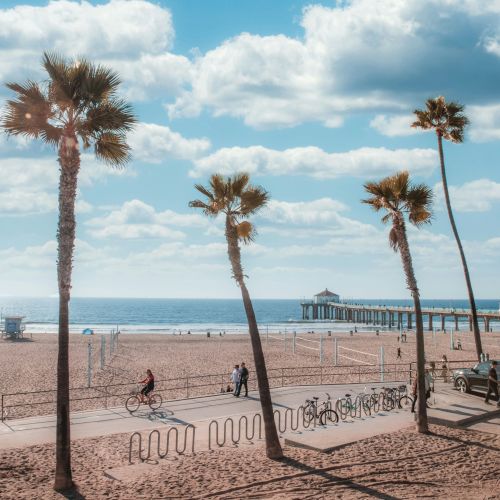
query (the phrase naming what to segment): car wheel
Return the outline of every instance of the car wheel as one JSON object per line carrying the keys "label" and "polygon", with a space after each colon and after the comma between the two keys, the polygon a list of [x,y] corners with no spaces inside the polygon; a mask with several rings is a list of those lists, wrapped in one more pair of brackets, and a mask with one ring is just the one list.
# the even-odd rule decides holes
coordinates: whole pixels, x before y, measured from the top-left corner
{"label": "car wheel", "polygon": [[460,377],[461,378],[457,378],[455,382],[455,387],[461,392],[469,392],[468,386],[466,381],[464,378]]}

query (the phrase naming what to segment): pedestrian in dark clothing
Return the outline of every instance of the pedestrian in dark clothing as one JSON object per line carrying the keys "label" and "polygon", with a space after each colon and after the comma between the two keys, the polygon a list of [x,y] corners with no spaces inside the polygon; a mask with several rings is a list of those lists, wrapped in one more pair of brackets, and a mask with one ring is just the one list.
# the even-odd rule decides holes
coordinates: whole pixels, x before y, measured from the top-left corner
{"label": "pedestrian in dark clothing", "polygon": [[245,397],[248,397],[248,388],[247,383],[249,375],[249,372],[245,365],[242,361],[240,371],[240,383],[239,383],[237,391],[236,396],[239,396],[241,391],[241,387],[244,386],[245,388]]}
{"label": "pedestrian in dark clothing", "polygon": [[499,394],[498,389],[498,377],[496,369],[497,363],[495,360],[493,360],[488,374],[488,390],[485,399],[485,403],[488,404],[489,402],[490,395],[494,394],[497,402],[497,406],[500,406]]}
{"label": "pedestrian in dark clothing", "polygon": [[401,359],[401,350],[398,346],[397,351],[397,359]]}

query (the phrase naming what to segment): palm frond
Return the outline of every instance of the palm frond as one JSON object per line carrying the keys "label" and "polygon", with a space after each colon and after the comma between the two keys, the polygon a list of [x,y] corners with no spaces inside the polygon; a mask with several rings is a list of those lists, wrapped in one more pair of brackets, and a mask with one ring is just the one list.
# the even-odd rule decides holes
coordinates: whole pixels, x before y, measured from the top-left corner
{"label": "palm frond", "polygon": [[249,186],[246,190],[242,191],[239,197],[240,199],[240,210],[239,210],[242,215],[250,215],[255,213],[266,205],[270,199],[270,195],[263,187],[259,186]]}
{"label": "palm frond", "polygon": [[244,244],[248,244],[254,241],[257,233],[255,226],[248,221],[245,220],[237,224],[236,228],[238,237]]}
{"label": "palm frond", "polygon": [[230,184],[231,196],[234,197],[241,197],[241,196],[249,182],[249,175],[245,173],[237,173],[231,180]]}
{"label": "palm frond", "polygon": [[214,201],[214,197],[212,193],[206,188],[202,185],[200,184],[196,184],[194,187],[201,193],[205,195],[210,201]]}
{"label": "palm frond", "polygon": [[210,178],[209,182],[214,196],[214,199],[219,200],[223,200],[227,198],[228,192],[228,187],[231,183],[231,178],[227,178],[227,183],[222,175],[218,174],[213,174]]}
{"label": "palm frond", "polygon": [[208,204],[200,200],[196,199],[197,200],[190,201],[188,205],[191,208],[198,208],[202,209],[205,215],[209,216],[214,217],[218,215],[218,211],[214,208],[213,202]]}
{"label": "palm frond", "polygon": [[120,100],[113,100],[91,105],[86,113],[81,125],[82,130],[88,131],[89,135],[94,135],[103,132],[107,132],[122,133],[130,131],[137,122],[137,120],[130,105],[124,101]]}
{"label": "palm frond", "polygon": [[96,156],[104,161],[108,164],[116,167],[123,166],[130,158],[130,146],[126,143],[126,139],[123,135],[106,132],[99,135],[97,139],[94,143],[94,149]]}
{"label": "palm frond", "polygon": [[84,83],[82,94],[84,94],[87,104],[94,104],[101,103],[112,98],[112,97],[121,83],[121,81],[117,73],[110,69],[99,65],[91,65],[89,69],[88,76]]}
{"label": "palm frond", "polygon": [[51,104],[38,84],[29,80],[23,85],[15,83],[10,83],[6,86],[17,93],[16,100],[7,100],[6,109],[0,125],[11,135],[20,135],[32,138],[38,138],[44,129],[50,129],[48,122],[53,116]]}
{"label": "palm frond", "polygon": [[396,229],[392,227],[389,232],[389,243],[390,247],[395,251],[393,252],[397,252],[399,248],[399,241]]}
{"label": "palm frond", "polygon": [[421,209],[420,210],[416,210],[409,213],[409,219],[412,224],[418,227],[425,224],[430,224],[432,219],[432,214],[429,210]]}

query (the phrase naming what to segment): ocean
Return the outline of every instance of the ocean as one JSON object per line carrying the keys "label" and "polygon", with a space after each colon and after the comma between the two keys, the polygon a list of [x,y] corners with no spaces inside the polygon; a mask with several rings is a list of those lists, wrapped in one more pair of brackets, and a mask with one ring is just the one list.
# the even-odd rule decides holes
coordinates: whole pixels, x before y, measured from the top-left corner
{"label": "ocean", "polygon": [[[161,333],[170,334],[189,331],[193,334],[211,332],[246,333],[248,329],[242,301],[238,299],[159,299],[105,298],[72,298],[70,305],[70,332],[79,333],[86,328],[91,328],[96,333],[108,333],[113,329],[119,328],[122,333]],[[354,325],[329,320],[323,321],[302,321],[300,299],[254,299],[253,303],[261,333],[283,331],[293,331],[302,332],[353,329]],[[0,298],[0,315],[24,315],[28,332],[57,332],[58,298]],[[468,308],[468,302],[464,300],[422,300],[422,307],[435,307]],[[412,300],[377,299],[365,300],[356,298],[355,303],[377,305],[412,305]],[[499,300],[477,300],[478,310],[499,310]],[[362,326],[358,324],[358,330],[379,328]],[[455,326],[451,321],[446,326]]]}

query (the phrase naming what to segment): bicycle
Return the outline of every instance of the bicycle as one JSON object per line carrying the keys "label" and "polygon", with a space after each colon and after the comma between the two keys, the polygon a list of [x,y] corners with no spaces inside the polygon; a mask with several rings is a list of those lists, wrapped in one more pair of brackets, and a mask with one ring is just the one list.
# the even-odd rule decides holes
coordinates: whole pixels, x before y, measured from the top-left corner
{"label": "bicycle", "polygon": [[145,396],[146,400],[146,403],[141,403],[141,394],[140,390],[135,390],[127,399],[125,403],[125,407],[131,414],[138,410],[141,404],[146,404],[154,411],[160,408],[163,402],[160,394],[151,392]]}
{"label": "bicycle", "polygon": [[375,403],[372,397],[370,397],[374,395],[362,394],[356,395],[354,403],[351,398],[352,394],[345,394],[345,398],[339,398],[336,403],[336,407],[340,414],[342,419],[346,418],[348,414],[355,415],[362,409],[366,415],[370,415]]}
{"label": "bicycle", "polygon": [[398,406],[400,409],[404,409],[412,405],[413,403],[413,399],[412,397],[408,395],[406,385],[403,385],[399,386],[399,394],[401,394],[398,401]]}
{"label": "bicycle", "polygon": [[313,399],[306,399],[303,413],[304,423],[309,424],[313,419],[317,419],[321,425],[327,425],[327,423],[337,423],[339,419],[337,412],[331,408],[331,398],[329,393],[326,393],[327,399],[321,403],[320,408],[318,408],[318,401],[319,397],[313,397]]}

